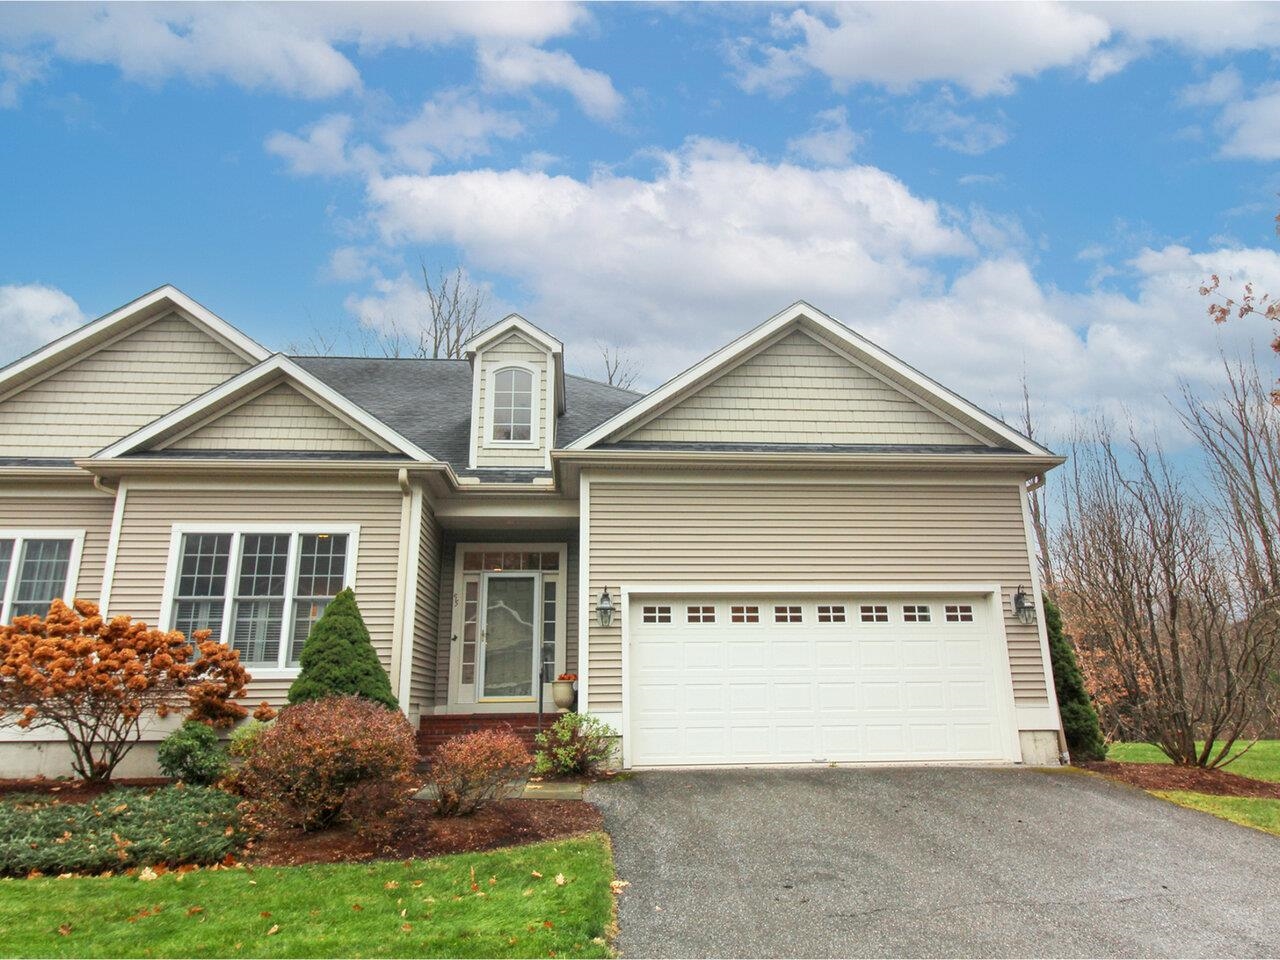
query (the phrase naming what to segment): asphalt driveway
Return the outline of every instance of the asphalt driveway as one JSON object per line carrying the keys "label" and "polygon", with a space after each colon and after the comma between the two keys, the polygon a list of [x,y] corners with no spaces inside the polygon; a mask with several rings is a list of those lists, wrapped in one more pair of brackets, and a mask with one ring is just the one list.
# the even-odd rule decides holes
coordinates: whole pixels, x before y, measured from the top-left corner
{"label": "asphalt driveway", "polygon": [[620,899],[620,949],[625,957],[1056,956],[1274,956],[1280,953],[1280,840],[1083,774],[1007,768],[819,769],[643,772],[629,780],[593,786],[587,797],[601,807],[614,842],[618,876],[631,882]]}

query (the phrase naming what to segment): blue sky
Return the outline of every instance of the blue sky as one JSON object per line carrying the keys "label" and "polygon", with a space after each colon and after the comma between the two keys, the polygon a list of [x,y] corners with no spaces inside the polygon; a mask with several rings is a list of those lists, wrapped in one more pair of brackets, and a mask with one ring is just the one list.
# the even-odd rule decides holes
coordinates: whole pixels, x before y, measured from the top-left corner
{"label": "blue sky", "polygon": [[771,5],[6,5],[0,6],[0,315],[2,361],[169,281],[269,346],[283,349],[315,328],[411,326],[422,310],[416,265],[460,266],[489,290],[493,315],[515,309],[567,341],[569,369],[598,375],[597,339],[627,349],[650,387],[797,299],[806,298],[985,406],[1011,414],[1026,372],[1049,435],[1062,435],[1079,411],[1127,412],[1161,432],[1172,428],[1166,397],[1183,381],[1206,393],[1217,385],[1216,351],[1263,347],[1272,333],[1254,322],[1213,329],[1194,288],[1211,271],[1280,291],[1280,258],[1271,219],[1280,205],[1279,7],[1267,4]]}

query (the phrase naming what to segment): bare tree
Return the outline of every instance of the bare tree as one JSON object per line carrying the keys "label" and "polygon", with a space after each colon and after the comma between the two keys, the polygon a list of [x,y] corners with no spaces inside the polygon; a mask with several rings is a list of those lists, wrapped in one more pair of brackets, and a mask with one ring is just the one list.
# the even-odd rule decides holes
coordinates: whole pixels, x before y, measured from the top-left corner
{"label": "bare tree", "polygon": [[488,298],[486,289],[472,282],[462,267],[456,267],[451,273],[441,269],[434,278],[425,260],[419,260],[426,301],[425,315],[408,319],[396,318],[382,331],[364,325],[336,327],[330,330],[314,329],[302,341],[289,343],[289,350],[294,353],[333,355],[341,350],[359,356],[381,356],[389,358],[462,358],[466,343],[483,327]]}
{"label": "bare tree", "polygon": [[596,345],[602,355],[606,384],[629,390],[633,388],[639,376],[640,371],[638,366],[630,355],[622,349],[597,340]]}
{"label": "bare tree", "polygon": [[1113,679],[1113,688],[1097,699],[1109,730],[1123,737],[1154,743],[1177,763],[1214,767],[1233,759],[1232,748],[1239,739],[1254,736],[1269,710],[1273,677],[1280,663],[1280,623],[1273,593],[1261,597],[1247,582],[1250,575],[1231,546],[1238,533],[1223,530],[1221,519],[1232,523],[1230,510],[1221,517],[1181,481],[1158,445],[1144,443],[1131,431],[1126,444],[1117,444],[1109,427],[1100,424],[1074,445],[1072,465],[1067,474],[1056,547],[1059,599],[1077,642],[1095,669],[1099,662]]}

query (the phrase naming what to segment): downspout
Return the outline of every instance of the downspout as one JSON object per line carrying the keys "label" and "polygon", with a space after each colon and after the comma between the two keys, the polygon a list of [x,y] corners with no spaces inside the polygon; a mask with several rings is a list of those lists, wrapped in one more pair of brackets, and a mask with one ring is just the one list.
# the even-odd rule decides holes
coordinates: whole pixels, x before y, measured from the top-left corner
{"label": "downspout", "polygon": [[[402,467],[397,472],[397,482],[402,494],[401,513],[398,542],[395,604],[394,608],[392,645],[389,677],[394,691],[398,690],[403,661],[403,649],[405,638],[403,633],[406,577],[408,566],[408,546],[412,488],[409,482],[407,469]],[[400,709],[407,714],[408,704],[401,702]]]}

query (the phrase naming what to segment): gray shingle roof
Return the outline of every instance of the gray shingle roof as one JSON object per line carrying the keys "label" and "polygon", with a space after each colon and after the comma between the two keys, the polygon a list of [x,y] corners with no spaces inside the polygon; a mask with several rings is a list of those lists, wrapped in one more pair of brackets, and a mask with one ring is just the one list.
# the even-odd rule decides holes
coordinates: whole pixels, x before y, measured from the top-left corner
{"label": "gray shingle roof", "polygon": [[[491,471],[468,471],[472,385],[472,368],[467,360],[334,357],[291,357],[298,365],[436,458],[450,463],[456,472],[496,479]],[[578,376],[565,374],[566,412],[557,418],[557,447],[565,446],[639,400],[642,395]],[[518,471],[531,477],[548,475],[546,471]]]}

